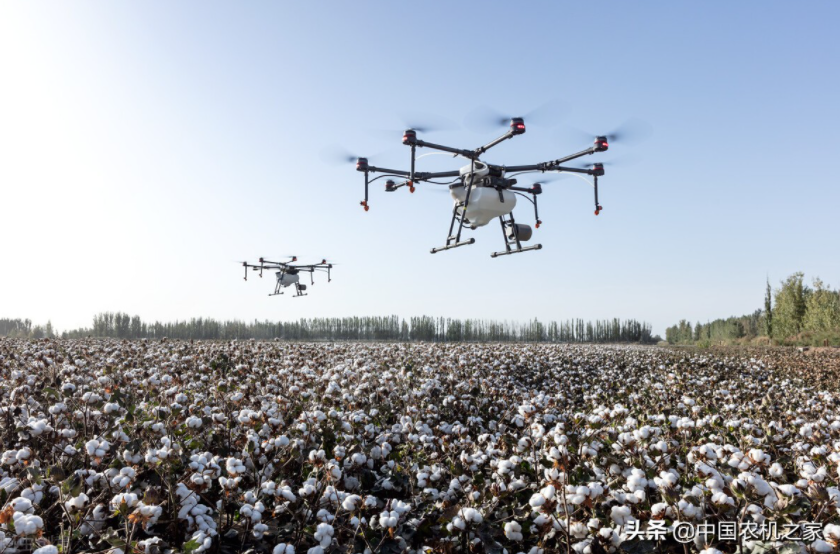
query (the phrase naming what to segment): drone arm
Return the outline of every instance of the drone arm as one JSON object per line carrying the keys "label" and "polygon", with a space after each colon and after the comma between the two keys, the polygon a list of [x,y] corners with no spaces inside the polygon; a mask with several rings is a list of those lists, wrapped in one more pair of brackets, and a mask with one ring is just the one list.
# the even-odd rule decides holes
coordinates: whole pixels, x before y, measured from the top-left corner
{"label": "drone arm", "polygon": [[498,138],[483,146],[478,148],[474,152],[475,157],[477,158],[485,152],[491,148],[506,140],[507,140],[520,133],[516,133],[510,130]]}
{"label": "drone arm", "polygon": [[424,141],[422,140],[414,139],[404,143],[414,147],[425,147],[462,156],[468,159],[473,159],[478,156],[473,151],[455,148],[437,144]]}
{"label": "drone arm", "polygon": [[597,146],[592,146],[592,147],[574,154],[549,162],[546,164],[553,167],[559,166],[567,162],[578,158],[586,155],[590,155],[596,152],[604,151],[604,149]]}
{"label": "drone arm", "polygon": [[406,171],[391,169],[383,168],[372,166],[368,166],[368,171],[372,172],[376,172],[392,174],[396,176],[406,177],[410,177],[410,172]]}
{"label": "drone arm", "polygon": [[455,171],[439,172],[419,172],[415,174],[415,179],[418,181],[426,181],[432,179],[442,178],[459,177],[461,173],[456,170]]}
{"label": "drone arm", "polygon": [[594,170],[564,167],[560,167],[565,163],[586,155],[590,155],[596,152],[603,151],[594,146],[587,149],[571,155],[551,161],[535,164],[516,166],[505,167],[505,172],[552,171],[559,171],[574,172],[594,175]]}

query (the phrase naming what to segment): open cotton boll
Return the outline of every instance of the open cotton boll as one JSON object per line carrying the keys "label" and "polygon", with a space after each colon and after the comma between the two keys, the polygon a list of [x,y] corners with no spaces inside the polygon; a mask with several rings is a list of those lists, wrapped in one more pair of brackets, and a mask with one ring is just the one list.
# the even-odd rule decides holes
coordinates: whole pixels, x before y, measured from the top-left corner
{"label": "open cotton boll", "polygon": [[58,548],[53,545],[47,545],[39,548],[33,551],[32,554],[58,554]]}
{"label": "open cotton boll", "polygon": [[630,507],[624,506],[613,506],[611,509],[611,519],[618,525],[623,526],[629,521],[633,520]]}
{"label": "open cotton boll", "polygon": [[11,501],[10,505],[13,510],[18,513],[29,514],[34,513],[34,508],[31,500],[27,498],[23,497],[19,497]]}
{"label": "open cotton boll", "polygon": [[362,498],[358,495],[353,494],[346,496],[342,503],[342,507],[346,510],[351,512],[356,510],[360,507],[362,503]]}
{"label": "open cotton boll", "polygon": [[89,497],[84,493],[80,493],[78,496],[71,498],[65,502],[65,506],[69,512],[79,510],[85,507],[89,501]]}
{"label": "open cotton boll", "polygon": [[383,511],[379,516],[379,525],[384,528],[396,528],[399,518],[398,512],[394,511]]}
{"label": "open cotton boll", "polygon": [[279,543],[273,548],[272,554],[295,554],[295,547],[291,544],[283,543]]}
{"label": "open cotton boll", "polygon": [[315,540],[319,542],[321,547],[324,548],[328,547],[332,543],[332,539],[334,534],[334,528],[330,525],[326,523],[320,523],[317,527],[314,536]]}
{"label": "open cotton boll", "polygon": [[15,512],[12,517],[15,533],[20,536],[27,536],[40,534],[44,527],[44,523],[41,517],[35,515],[19,512]]}
{"label": "open cotton boll", "polygon": [[510,521],[504,524],[504,533],[506,538],[513,541],[523,541],[522,527],[518,522],[514,521]]}
{"label": "open cotton boll", "polygon": [[116,511],[120,510],[121,506],[124,504],[129,508],[134,508],[138,504],[139,500],[138,495],[133,493],[120,493],[113,497],[110,503],[113,510]]}

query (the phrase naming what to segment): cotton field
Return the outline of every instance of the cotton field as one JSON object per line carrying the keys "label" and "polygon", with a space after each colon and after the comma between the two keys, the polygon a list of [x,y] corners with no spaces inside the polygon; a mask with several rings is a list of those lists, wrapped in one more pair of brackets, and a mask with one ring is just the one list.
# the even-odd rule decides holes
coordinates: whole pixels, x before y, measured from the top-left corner
{"label": "cotton field", "polygon": [[262,552],[278,554],[468,552],[507,553],[700,552],[840,552],[840,354],[773,350],[715,352],[638,347],[537,345],[319,344],[92,340],[62,341],[0,340],[0,554],[75,552]]}

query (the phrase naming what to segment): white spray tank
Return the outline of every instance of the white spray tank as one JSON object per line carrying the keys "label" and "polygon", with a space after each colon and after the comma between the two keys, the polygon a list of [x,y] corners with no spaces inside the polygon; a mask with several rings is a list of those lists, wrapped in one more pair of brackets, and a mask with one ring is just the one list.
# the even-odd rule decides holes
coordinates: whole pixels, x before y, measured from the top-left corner
{"label": "white spray tank", "polygon": [[[476,227],[481,227],[498,217],[508,214],[516,207],[516,195],[508,190],[498,191],[496,188],[474,185],[469,200],[469,204],[466,208],[466,216],[470,224]],[[466,165],[459,170],[462,180],[461,184],[450,186],[450,193],[456,203],[463,203],[466,199],[466,190],[465,183],[469,184],[472,165]],[[489,174],[489,168],[484,162],[475,161],[473,183],[477,182]]]}
{"label": "white spray tank", "polygon": [[282,272],[276,272],[277,278],[282,287],[286,287],[299,282],[299,274],[290,274]]}

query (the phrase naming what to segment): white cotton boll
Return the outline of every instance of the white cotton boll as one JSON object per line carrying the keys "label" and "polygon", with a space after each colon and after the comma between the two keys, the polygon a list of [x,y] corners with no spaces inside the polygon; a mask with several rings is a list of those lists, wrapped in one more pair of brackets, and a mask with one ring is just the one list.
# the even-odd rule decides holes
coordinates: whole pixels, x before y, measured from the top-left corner
{"label": "white cotton boll", "polygon": [[328,463],[328,471],[330,476],[333,480],[337,480],[341,478],[342,474],[341,470],[336,463]]}
{"label": "white cotton boll", "polygon": [[374,495],[369,495],[365,497],[364,506],[366,508],[375,508],[377,505],[377,499]]}
{"label": "white cotton boll", "polygon": [[466,522],[474,524],[481,524],[483,521],[483,517],[481,513],[477,510],[473,508],[464,508],[460,511],[462,516]]}
{"label": "white cotton boll", "polygon": [[522,527],[518,522],[514,521],[510,521],[504,524],[504,531],[505,537],[512,541],[523,541]]}
{"label": "white cotton boll", "polygon": [[399,517],[398,513],[394,511],[383,511],[379,516],[379,523],[381,527],[386,528],[395,528],[397,525]]}
{"label": "white cotton boll", "polygon": [[74,512],[72,511],[83,509],[89,501],[88,496],[84,493],[82,493],[77,496],[66,501],[65,506],[70,513]]}
{"label": "white cotton boll", "polygon": [[228,473],[232,476],[235,476],[246,473],[246,468],[243,462],[237,458],[233,457],[229,457],[226,461],[225,466]]}
{"label": "white cotton boll", "polygon": [[31,553],[33,554],[58,554],[58,548],[53,545],[49,545],[38,548]]}
{"label": "white cotton boll", "polygon": [[326,523],[320,523],[317,527],[314,536],[315,540],[319,541],[321,547],[326,548],[331,544],[334,533],[334,528],[330,525]]}
{"label": "white cotton boll", "polygon": [[773,463],[770,467],[769,469],[769,473],[772,477],[777,478],[782,476],[783,474],[783,470],[782,466],[778,463]]}
{"label": "white cotton boll", "polygon": [[462,531],[466,529],[466,524],[465,520],[458,516],[455,516],[452,521],[447,527],[450,532],[456,529]]}
{"label": "white cotton boll", "polygon": [[631,471],[631,475],[627,478],[626,488],[631,492],[639,490],[643,490],[647,486],[648,482],[643,471],[637,468],[633,468]]}
{"label": "white cotton boll", "polygon": [[735,506],[734,499],[722,492],[715,492],[712,496],[711,500],[713,504],[720,506]]}
{"label": "white cotton boll", "polygon": [[272,554],[295,554],[295,550],[292,544],[283,543],[279,543],[273,548]]}
{"label": "white cotton boll", "polygon": [[753,486],[758,494],[764,496],[771,494],[773,492],[772,489],[768,483],[759,477],[755,476],[750,476],[747,480],[749,484]]}
{"label": "white cotton boll", "polygon": [[201,417],[191,416],[186,421],[187,426],[190,428],[196,428],[196,429],[201,427],[203,423]]}
{"label": "white cotton boll", "polygon": [[111,501],[111,506],[114,511],[118,511],[124,503],[128,508],[133,508],[138,504],[139,500],[137,494],[131,493],[121,493],[114,496]]}
{"label": "white cotton boll", "polygon": [[262,523],[258,523],[254,525],[252,531],[252,535],[257,539],[262,539],[264,535],[269,529],[268,525]]}
{"label": "white cotton boll", "polygon": [[789,484],[778,485],[777,489],[781,492],[786,496],[794,496],[802,493],[798,488],[793,485]]}
{"label": "white cotton boll", "polygon": [[33,484],[32,486],[24,489],[21,493],[21,497],[28,499],[33,505],[39,503],[43,498],[44,494],[43,492],[44,486],[42,485]]}
{"label": "white cotton boll", "polygon": [[722,554],[724,553],[720,550],[715,548],[710,547],[700,551],[700,554]]}
{"label": "white cotton boll", "polygon": [[540,494],[548,500],[554,498],[556,491],[555,487],[552,485],[548,485],[540,490]]}
{"label": "white cotton boll", "polygon": [[656,503],[651,506],[651,512],[652,516],[659,516],[664,515],[669,506],[665,503]]}
{"label": "white cotton boll", "polygon": [[498,464],[496,471],[500,476],[504,476],[510,474],[513,470],[514,464],[508,460],[501,460]]}
{"label": "white cotton boll", "polygon": [[836,544],[840,542],[840,525],[834,524],[826,524],[823,530],[823,536],[827,539],[831,541]]}
{"label": "white cotton boll", "polygon": [[25,514],[30,514],[34,512],[34,508],[32,503],[30,499],[22,497],[18,497],[11,502],[11,506],[14,511]]}
{"label": "white cotton boll", "polygon": [[308,460],[309,458],[310,463],[316,463],[320,464],[326,461],[326,454],[324,450],[311,450],[308,455]]}
{"label": "white cotton boll", "polygon": [[546,497],[539,493],[534,493],[529,501],[530,506],[534,508],[538,508],[544,505],[546,501]]}
{"label": "white cotton boll", "polygon": [[624,506],[613,506],[611,509],[611,517],[617,525],[623,525],[627,522],[633,519],[631,515],[631,511],[630,507]]}
{"label": "white cotton boll", "polygon": [[680,500],[678,503],[678,508],[680,513],[691,519],[695,517],[698,513],[698,508],[692,504],[684,500]]}
{"label": "white cotton boll", "polygon": [[15,533],[20,536],[26,536],[39,534],[44,525],[42,518],[38,516],[29,514],[25,514],[21,512],[15,512],[12,517],[13,518]]}
{"label": "white cotton boll", "polygon": [[362,498],[358,495],[348,495],[341,504],[343,508],[348,511],[354,511],[358,509],[362,502]]}

